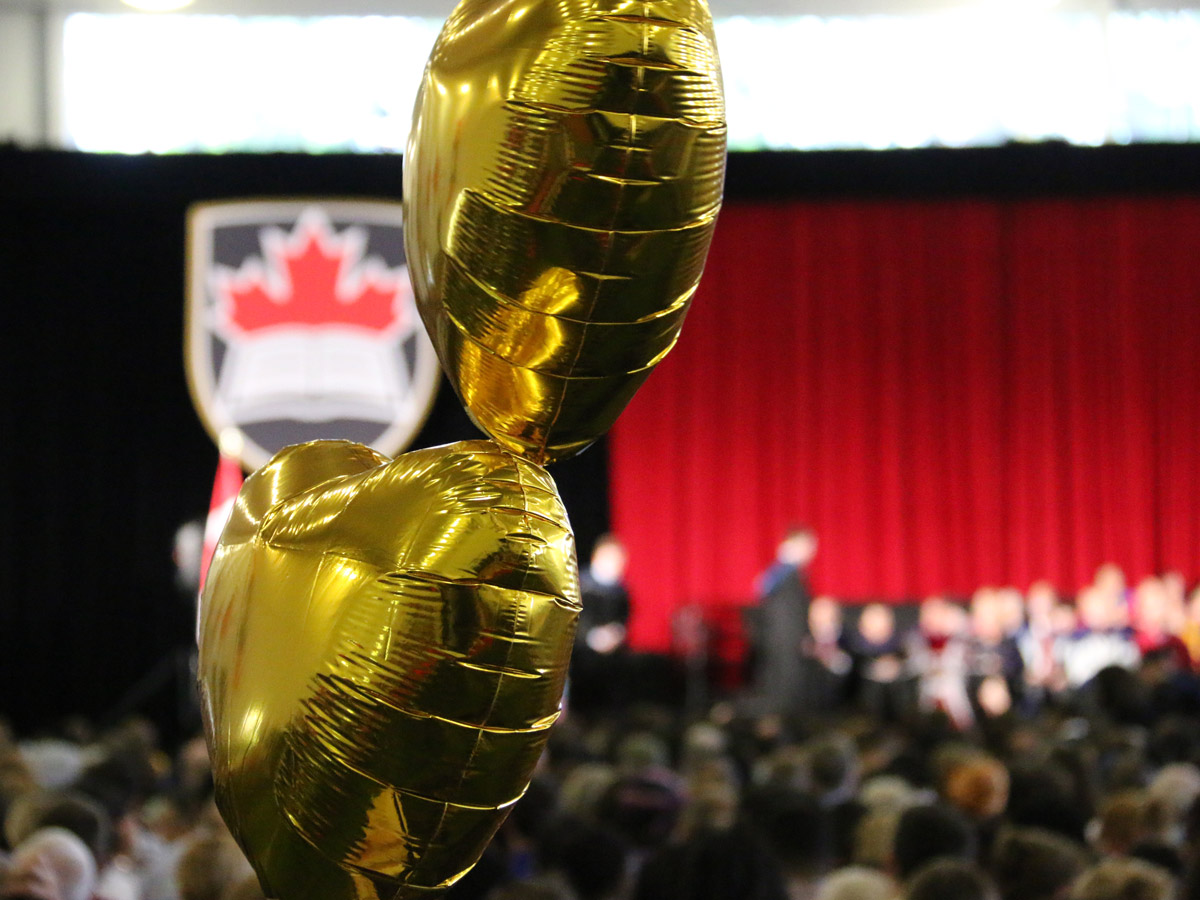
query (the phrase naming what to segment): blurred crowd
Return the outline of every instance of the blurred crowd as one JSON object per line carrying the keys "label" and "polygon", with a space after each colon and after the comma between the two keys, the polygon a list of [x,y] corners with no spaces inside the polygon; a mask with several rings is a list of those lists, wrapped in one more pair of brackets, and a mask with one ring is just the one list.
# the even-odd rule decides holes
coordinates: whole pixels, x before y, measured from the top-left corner
{"label": "blurred crowd", "polygon": [[941,710],[961,729],[969,727],[980,715],[996,716],[1014,708],[1028,715],[1061,698],[1103,690],[1120,690],[1128,680],[1122,673],[1138,669],[1141,683],[1154,694],[1148,715],[1190,703],[1196,692],[1192,675],[1200,665],[1200,588],[1187,595],[1184,579],[1176,574],[1147,577],[1130,589],[1117,565],[1103,565],[1072,602],[1061,597],[1047,581],[1034,584],[1025,595],[1013,587],[981,587],[964,603],[942,596],[927,597],[916,609],[915,621],[903,627],[893,605],[868,604],[850,615],[833,597],[819,596],[808,602],[801,593],[783,600],[801,607],[806,620],[793,649],[785,655],[773,650],[771,677],[763,681],[765,705],[783,714],[819,714],[850,705],[886,720],[920,711]]}
{"label": "blurred crowd", "polygon": [[1118,567],[1106,564],[1072,602],[1043,582],[1027,591],[984,587],[962,601],[935,595],[909,611],[874,603],[857,609],[820,596],[808,601],[803,571],[813,546],[763,577],[764,602],[792,603],[791,614],[771,613],[758,652],[786,652],[791,676],[774,672],[690,719],[667,707],[606,705],[572,710],[555,731],[538,777],[478,866],[449,896],[497,900],[1200,900],[1200,590],[1188,595],[1178,576],[1146,578],[1131,588]]}
{"label": "blurred crowd", "polygon": [[[889,606],[844,607],[828,596],[805,600],[805,627],[793,647],[799,690],[784,702],[764,703],[760,685],[693,711],[602,694],[571,703],[554,730],[533,781],[476,867],[445,893],[453,900],[1200,900],[1200,681],[1196,673],[1200,592],[1188,596],[1181,580],[1168,575],[1127,586],[1117,567],[1104,566],[1071,603],[1042,583],[1026,592],[985,587],[963,602],[931,596],[905,619]],[[1,897],[25,900],[254,900],[263,896],[250,868],[215,810],[207,752],[198,737],[167,754],[149,723],[133,719],[101,734],[74,720],[48,733],[21,737],[0,731]],[[597,567],[613,607],[588,627],[610,629],[589,646],[599,656],[610,654],[627,601]]]}
{"label": "blurred crowd", "polygon": [[207,749],[201,737],[188,741],[171,757],[160,749],[156,729],[146,720],[135,719],[97,735],[85,721],[76,717],[49,732],[18,741],[7,728],[0,728],[0,809],[3,825],[0,835],[0,895],[29,900],[262,900],[253,872],[215,810]]}

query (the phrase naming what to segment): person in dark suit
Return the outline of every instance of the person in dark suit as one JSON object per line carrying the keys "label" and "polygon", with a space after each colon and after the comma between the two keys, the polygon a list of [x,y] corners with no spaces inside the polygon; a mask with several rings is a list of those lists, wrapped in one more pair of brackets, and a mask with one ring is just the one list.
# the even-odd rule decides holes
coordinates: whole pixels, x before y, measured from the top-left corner
{"label": "person in dark suit", "polygon": [[571,664],[571,693],[573,705],[582,709],[604,709],[619,704],[624,696],[629,667],[626,639],[631,606],[629,593],[623,580],[628,557],[624,545],[613,534],[604,534],[597,539],[588,566],[580,572],[582,610],[579,618]]}
{"label": "person in dark suit", "polygon": [[807,634],[802,643],[802,711],[807,714],[829,714],[841,707],[845,701],[853,660],[847,651],[843,611],[838,601],[829,596],[816,596],[809,605],[807,619]]}
{"label": "person in dark suit", "polygon": [[817,552],[817,535],[809,526],[796,526],[789,529],[777,550],[776,560],[760,577],[758,582],[759,598],[755,640],[757,662],[755,676],[756,688],[766,711],[783,714],[795,712],[803,701],[803,677],[801,656],[808,631],[808,610],[811,600],[808,570]]}

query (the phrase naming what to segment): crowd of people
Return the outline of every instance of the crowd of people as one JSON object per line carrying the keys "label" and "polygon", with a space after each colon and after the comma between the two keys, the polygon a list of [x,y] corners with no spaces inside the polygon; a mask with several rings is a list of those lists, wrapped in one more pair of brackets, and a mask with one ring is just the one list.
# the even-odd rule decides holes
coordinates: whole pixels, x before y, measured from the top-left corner
{"label": "crowd of people", "polygon": [[207,749],[201,736],[187,741],[170,757],[160,748],[155,727],[146,720],[133,719],[97,735],[82,718],[73,718],[46,732],[18,741],[7,727],[0,727],[0,896],[27,900],[262,900],[255,876],[215,810]]}
{"label": "crowd of people", "polygon": [[767,572],[756,652],[760,657],[755,678],[762,706],[783,714],[818,714],[850,705],[887,720],[915,711],[944,711],[958,728],[967,728],[982,714],[998,715],[1012,707],[1029,714],[1061,697],[1108,686],[1136,667],[1166,691],[1191,692],[1189,675],[1200,668],[1200,587],[1188,595],[1184,579],[1176,573],[1146,577],[1130,589],[1119,566],[1105,563],[1073,600],[1061,597],[1048,581],[1034,583],[1025,594],[1013,587],[981,587],[963,602],[937,594],[920,602],[913,621],[904,627],[893,605],[873,602],[849,611],[832,596],[810,598],[801,565],[782,575]]}
{"label": "crowd of people", "polygon": [[[636,696],[581,692],[556,725],[532,783],[475,868],[445,892],[452,900],[1200,900],[1200,625],[1200,592],[1188,597],[1178,577],[1149,578],[1128,589],[1118,568],[1105,565],[1071,603],[1042,583],[1025,592],[985,587],[963,602],[932,596],[919,605],[909,626],[886,604],[851,609],[828,597],[804,598],[802,627],[787,632],[794,671],[768,686],[793,693],[769,697],[760,681],[697,712],[642,702]],[[11,900],[254,900],[263,896],[252,871],[215,809],[205,743],[197,736],[167,755],[148,722],[133,720],[100,734],[75,719],[48,733],[19,737],[0,730],[0,898]],[[586,591],[607,596],[585,619],[579,645],[584,671],[622,646],[629,599],[619,584],[623,549],[604,542]],[[763,577],[766,593],[793,589],[815,544]]]}
{"label": "crowd of people", "polygon": [[688,721],[676,710],[607,704],[573,711],[556,732],[536,782],[477,869],[450,896],[511,900],[1091,900],[1200,900],[1200,589],[1189,596],[1179,576],[1150,577],[1129,588],[1119,567],[1105,564],[1072,601],[1042,582],[1023,593],[1013,588],[981,588],[968,598],[929,597],[906,617],[885,603],[851,607],[825,595],[808,600],[804,571],[816,552],[816,535],[804,528],[793,533],[760,581],[757,653],[762,657],[747,688]]}

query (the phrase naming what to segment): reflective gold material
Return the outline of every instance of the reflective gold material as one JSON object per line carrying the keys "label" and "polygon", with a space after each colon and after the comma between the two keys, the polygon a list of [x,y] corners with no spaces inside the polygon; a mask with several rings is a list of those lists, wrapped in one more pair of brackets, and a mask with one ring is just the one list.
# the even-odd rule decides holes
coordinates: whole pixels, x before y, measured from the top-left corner
{"label": "reflective gold material", "polygon": [[204,716],[221,811],[258,873],[267,896],[284,900],[403,900],[451,884],[474,864],[528,782],[558,711],[579,605],[574,539],[553,481],[543,469],[482,439],[409,453],[390,462],[362,445],[329,441],[289,447],[245,482],[215,555],[202,599],[199,661]]}
{"label": "reflective gold material", "polygon": [[721,200],[726,144],[723,97],[710,13],[704,0],[463,0],[444,27],[426,69],[405,164],[406,239],[408,260],[420,311],[451,381],[477,424],[501,444],[540,463],[573,456],[607,430],[650,372],[672,347],[701,274]]}

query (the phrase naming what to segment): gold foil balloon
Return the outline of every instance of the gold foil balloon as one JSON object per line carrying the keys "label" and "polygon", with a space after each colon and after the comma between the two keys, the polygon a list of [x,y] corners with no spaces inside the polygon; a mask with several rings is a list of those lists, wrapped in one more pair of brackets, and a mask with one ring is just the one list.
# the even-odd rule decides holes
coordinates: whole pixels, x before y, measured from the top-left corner
{"label": "gold foil balloon", "polygon": [[528,782],[558,711],[579,605],[574,540],[553,482],[542,469],[485,440],[403,454],[392,463],[362,445],[323,441],[284,449],[244,484],[213,561],[202,600],[199,661],[204,714],[221,812],[252,862],[268,896],[285,900],[386,900],[419,897],[453,882],[474,864]]}
{"label": "gold foil balloon", "polygon": [[722,195],[726,136],[722,90],[710,14],[704,0],[463,0],[445,25],[426,69],[405,164],[406,244],[418,306],[451,381],[476,423],[501,444],[540,463],[572,456],[606,431],[653,368],[674,345],[704,264]]}

